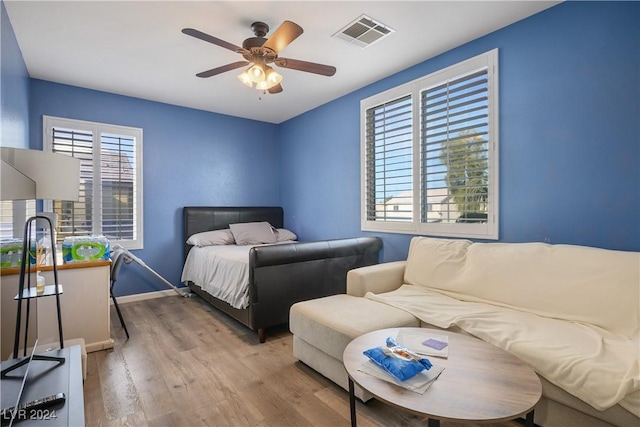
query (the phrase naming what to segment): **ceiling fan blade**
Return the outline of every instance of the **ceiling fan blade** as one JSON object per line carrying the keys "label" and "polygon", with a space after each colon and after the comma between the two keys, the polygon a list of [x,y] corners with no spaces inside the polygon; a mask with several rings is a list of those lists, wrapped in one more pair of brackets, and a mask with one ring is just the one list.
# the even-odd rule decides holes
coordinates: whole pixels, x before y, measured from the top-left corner
{"label": "ceiling fan blade", "polygon": [[263,48],[267,48],[273,51],[277,54],[303,33],[303,28],[291,21],[284,21],[272,34],[262,46]]}
{"label": "ceiling fan blade", "polygon": [[281,67],[286,68],[328,76],[333,76],[336,72],[336,68],[332,66],[298,60],[286,58],[278,58],[273,62],[277,65]]}
{"label": "ceiling fan blade", "polygon": [[205,78],[220,74],[231,70],[245,66],[250,63],[246,61],[239,61],[212,69],[196,74],[197,77]]}
{"label": "ceiling fan blade", "polygon": [[243,51],[241,47],[217,38],[197,30],[190,28],[184,28],[182,31],[183,33],[199,39],[216,45],[236,52]]}
{"label": "ceiling fan blade", "polygon": [[273,88],[268,89],[268,91],[270,94],[274,94],[279,93],[283,91],[281,84],[278,84],[272,87]]}

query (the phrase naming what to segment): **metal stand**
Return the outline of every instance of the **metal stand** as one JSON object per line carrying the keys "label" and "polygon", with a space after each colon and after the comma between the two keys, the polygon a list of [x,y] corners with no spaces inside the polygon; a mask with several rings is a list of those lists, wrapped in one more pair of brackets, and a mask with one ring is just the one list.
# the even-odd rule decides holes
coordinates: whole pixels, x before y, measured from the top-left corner
{"label": "metal stand", "polygon": [[172,289],[179,295],[186,298],[190,298],[196,294],[191,293],[188,291],[184,293],[179,290],[176,286],[171,283],[154,270],[147,265],[144,261],[136,256],[126,249],[121,246],[116,244],[113,248],[116,249],[120,249],[124,251],[125,258],[124,261],[127,265],[134,261],[141,266],[150,272],[168,286]]}
{"label": "metal stand", "polygon": [[[18,301],[17,315],[14,342],[13,358],[17,359],[20,345],[20,338],[22,314],[22,302],[26,300],[26,316],[24,338],[23,356],[27,357],[27,346],[29,322],[30,300],[33,298],[45,297],[55,295],[56,299],[57,315],[60,349],[64,348],[60,303],[60,294],[62,294],[62,288],[58,280],[57,263],[55,249],[55,243],[53,240],[53,225],[50,218],[45,216],[37,215],[28,219],[25,225],[19,280],[19,288],[18,293],[14,299]],[[50,286],[45,286],[45,292],[38,294],[35,287],[31,287],[31,280],[32,272],[30,251],[31,242],[36,240],[33,235],[34,223],[40,220],[46,221],[47,227],[52,238],[51,243],[51,250],[53,265],[54,285]],[[7,373],[27,363],[29,363],[30,359],[39,360],[56,361],[59,365],[64,363],[64,358],[36,355],[32,357],[24,359],[5,369],[0,373],[0,377],[5,377]],[[27,282],[27,285],[25,289],[25,277]]]}

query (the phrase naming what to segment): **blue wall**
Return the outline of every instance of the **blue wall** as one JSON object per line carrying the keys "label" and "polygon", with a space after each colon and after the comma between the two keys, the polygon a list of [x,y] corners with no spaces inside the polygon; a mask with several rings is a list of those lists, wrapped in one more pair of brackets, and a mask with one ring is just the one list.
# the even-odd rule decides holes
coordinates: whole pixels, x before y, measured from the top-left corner
{"label": "blue wall", "polygon": [[29,91],[29,76],[10,21],[7,14],[4,3],[0,1],[0,62],[1,66],[0,76],[0,146],[19,148],[28,148],[29,144],[29,107],[28,103]]}
{"label": "blue wall", "polygon": [[[500,54],[500,153],[501,242],[544,241],[640,251],[640,2],[566,2],[345,96],[277,126],[269,124],[37,80],[29,80],[2,5],[3,125],[4,113],[5,75],[15,75],[19,90],[10,103],[30,139],[30,148],[42,148],[42,114],[144,128],[145,249],[135,253],[171,282],[178,284],[182,263],[182,233],[181,208],[186,205],[282,205],[285,209],[285,226],[297,232],[303,241],[372,234],[360,231],[360,165],[359,100],[497,47]],[[160,282],[136,265],[123,271],[117,293],[130,294],[166,289]],[[379,234],[384,240],[384,261],[406,258],[410,235]],[[9,50],[5,52],[6,32],[9,37]]]}
{"label": "blue wall", "polygon": [[[500,242],[540,241],[575,244],[625,250],[640,250],[640,2],[567,2],[445,53],[286,122],[280,126],[281,178],[281,199],[288,224],[307,239],[319,239],[368,234],[360,231],[360,155],[359,104],[362,99],[495,48],[499,49],[500,77]],[[378,234],[384,241],[384,261],[406,259],[410,235]]]}
{"label": "blue wall", "polygon": [[[31,148],[42,149],[42,116],[47,115],[143,128],[144,238],[144,249],[133,252],[148,265],[172,283],[179,285],[183,258],[183,242],[182,207],[202,205],[279,205],[277,126],[270,124],[96,91],[32,79],[30,93]],[[123,268],[116,291],[120,294],[134,294],[167,288],[161,282],[136,264],[131,268]]]}

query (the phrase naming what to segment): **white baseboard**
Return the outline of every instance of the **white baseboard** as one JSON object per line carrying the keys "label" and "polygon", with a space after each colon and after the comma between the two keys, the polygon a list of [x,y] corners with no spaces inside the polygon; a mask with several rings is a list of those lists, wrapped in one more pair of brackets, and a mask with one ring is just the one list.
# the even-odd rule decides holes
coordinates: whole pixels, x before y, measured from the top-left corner
{"label": "white baseboard", "polygon": [[[139,301],[164,297],[171,296],[178,296],[174,290],[164,290],[152,292],[143,293],[117,297],[118,304],[124,304],[130,302]],[[111,299],[111,305],[113,302]],[[187,290],[189,288],[184,288]]]}

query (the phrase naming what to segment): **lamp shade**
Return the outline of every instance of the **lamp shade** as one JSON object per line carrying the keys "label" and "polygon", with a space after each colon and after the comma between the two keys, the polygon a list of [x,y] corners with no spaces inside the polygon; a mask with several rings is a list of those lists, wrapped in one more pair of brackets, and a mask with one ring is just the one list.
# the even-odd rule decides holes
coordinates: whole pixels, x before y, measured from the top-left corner
{"label": "lamp shade", "polygon": [[245,71],[238,75],[238,79],[244,84],[249,87],[251,87],[253,86],[253,82],[250,77],[247,71]]}
{"label": "lamp shade", "polygon": [[24,200],[35,199],[35,182],[20,172],[8,163],[3,160],[0,160],[0,200]]}
{"label": "lamp shade", "polygon": [[[0,193],[0,200],[16,200],[41,199],[78,201],[79,197],[80,165],[80,160],[69,156],[37,150],[22,149],[6,147],[0,147],[2,166],[1,174],[2,181]],[[35,188],[27,183],[29,179],[35,183]]]}
{"label": "lamp shade", "polygon": [[266,80],[268,88],[272,88],[278,84],[282,81],[282,75],[281,75],[272,68],[267,66],[266,69]]}
{"label": "lamp shade", "polygon": [[248,75],[252,82],[257,83],[259,83],[265,80],[265,72],[261,64],[257,63],[256,64],[250,67],[247,71]]}

